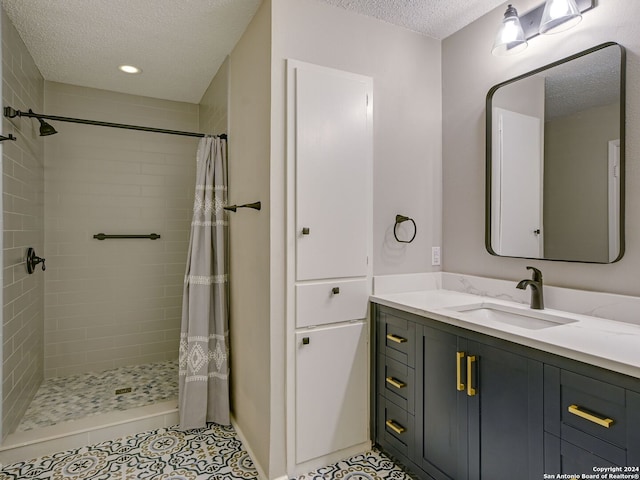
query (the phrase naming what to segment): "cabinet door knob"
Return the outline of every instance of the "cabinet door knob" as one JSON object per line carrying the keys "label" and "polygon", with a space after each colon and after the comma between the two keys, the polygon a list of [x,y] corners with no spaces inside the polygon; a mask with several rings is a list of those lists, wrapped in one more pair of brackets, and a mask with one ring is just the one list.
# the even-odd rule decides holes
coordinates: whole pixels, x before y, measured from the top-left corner
{"label": "cabinet door knob", "polygon": [[302,230],[302,235],[309,235],[310,233],[310,228],[308,227],[303,227]]}
{"label": "cabinet door knob", "polygon": [[340,291],[339,287],[333,287],[332,290],[332,294],[336,295],[340,293]]}
{"label": "cabinet door knob", "polygon": [[311,342],[310,341],[309,337],[303,337],[302,342],[303,345],[307,345]]}

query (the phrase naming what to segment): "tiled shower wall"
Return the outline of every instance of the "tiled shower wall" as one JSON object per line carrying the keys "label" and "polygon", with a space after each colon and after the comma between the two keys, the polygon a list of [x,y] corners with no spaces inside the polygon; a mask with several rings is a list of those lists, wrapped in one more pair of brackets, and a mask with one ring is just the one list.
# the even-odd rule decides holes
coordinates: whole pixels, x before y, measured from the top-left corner
{"label": "tiled shower wall", "polygon": [[[45,232],[47,265],[45,291],[45,376],[49,377],[177,358],[183,285],[194,193],[196,138],[56,122],[51,122],[60,133],[46,138]],[[50,114],[178,130],[198,131],[198,105],[154,99],[51,82],[45,82],[45,111]],[[97,234],[161,234],[160,240],[136,239],[95,240],[92,235]]]}
{"label": "tiled shower wall", "polygon": [[[2,122],[4,135],[12,134],[17,137],[17,141],[6,141],[2,143],[3,203],[3,257],[2,376],[2,439],[16,427],[43,378],[43,310],[44,272],[38,270],[34,275],[28,275],[25,266],[25,251],[30,245],[42,256],[44,247],[43,198],[44,191],[43,144],[38,135],[38,122],[27,118],[18,118],[11,120],[4,118]],[[40,111],[43,105],[43,79],[17,32],[2,10],[2,92],[3,106],[9,105],[17,109]]]}

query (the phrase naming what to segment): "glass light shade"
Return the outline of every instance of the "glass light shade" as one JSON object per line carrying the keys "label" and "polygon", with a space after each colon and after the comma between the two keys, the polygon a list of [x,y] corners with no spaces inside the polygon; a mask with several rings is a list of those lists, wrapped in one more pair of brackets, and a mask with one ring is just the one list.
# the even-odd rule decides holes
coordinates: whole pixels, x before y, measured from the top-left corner
{"label": "glass light shade", "polygon": [[493,55],[499,56],[516,54],[527,48],[528,44],[526,39],[516,10],[512,5],[508,5],[501,25],[496,35],[492,51]]}
{"label": "glass light shade", "polygon": [[546,0],[546,1],[539,28],[539,33],[544,34],[549,34],[561,32],[571,28],[581,21],[582,16],[574,0]]}

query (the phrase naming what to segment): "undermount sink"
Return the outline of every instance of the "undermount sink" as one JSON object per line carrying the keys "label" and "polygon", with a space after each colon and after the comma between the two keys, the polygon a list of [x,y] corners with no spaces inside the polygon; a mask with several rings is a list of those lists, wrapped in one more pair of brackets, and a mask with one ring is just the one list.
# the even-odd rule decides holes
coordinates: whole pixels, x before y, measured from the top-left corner
{"label": "undermount sink", "polygon": [[467,305],[449,308],[451,310],[462,313],[467,317],[476,321],[487,323],[497,322],[531,330],[536,330],[559,326],[577,322],[578,320],[573,319],[554,314],[547,313],[540,310],[527,310],[520,308],[504,305],[484,302],[479,304]]}

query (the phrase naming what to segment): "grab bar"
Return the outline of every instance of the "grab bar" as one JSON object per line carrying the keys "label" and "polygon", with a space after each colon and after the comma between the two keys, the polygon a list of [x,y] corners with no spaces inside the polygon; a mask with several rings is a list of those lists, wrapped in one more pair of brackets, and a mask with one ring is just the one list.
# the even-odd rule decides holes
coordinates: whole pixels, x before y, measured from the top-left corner
{"label": "grab bar", "polygon": [[100,240],[111,239],[146,239],[155,240],[161,238],[160,234],[153,233],[149,234],[129,235],[110,235],[102,233],[93,235],[93,238]]}

